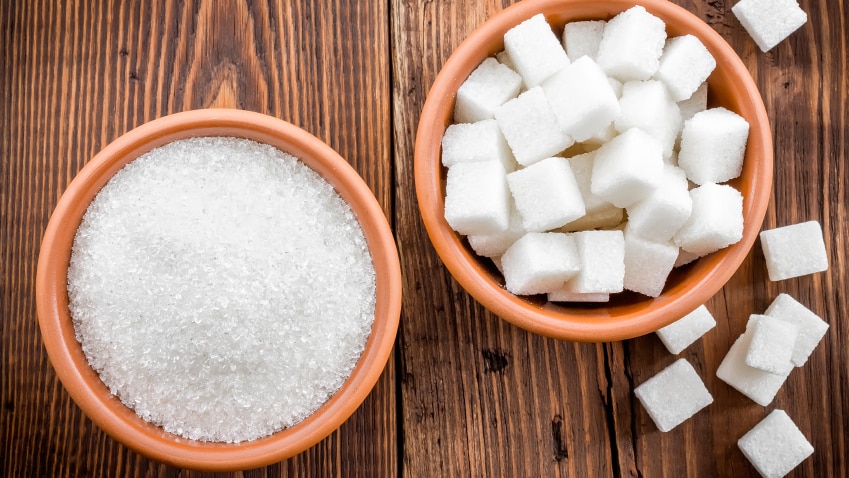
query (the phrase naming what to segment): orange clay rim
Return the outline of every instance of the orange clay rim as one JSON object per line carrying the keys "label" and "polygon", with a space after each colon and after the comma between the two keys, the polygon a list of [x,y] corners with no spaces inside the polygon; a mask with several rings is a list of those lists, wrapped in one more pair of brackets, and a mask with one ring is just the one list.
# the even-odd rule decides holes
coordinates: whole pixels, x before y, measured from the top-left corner
{"label": "orange clay rim", "polygon": [[[208,109],[174,114],[149,122],[121,136],[95,156],[72,181],[58,203],[45,232],[39,257],[36,281],[37,313],[45,347],[60,380],[83,412],[112,437],[137,452],[172,466],[209,471],[230,471],[254,468],[284,460],[314,445],[339,427],[359,406],[373,387],[382,372],[393,345],[399,322],[401,298],[401,277],[399,260],[393,236],[382,210],[368,187],[352,167],[331,148],[312,135],[284,121],[262,114],[238,110]],[[108,180],[127,163],[154,148],[175,140],[195,136],[235,136],[270,144],[297,157],[331,183],[352,209],[362,226],[375,267],[377,292],[374,324],[362,355],[350,376],[335,395],[312,415],[297,425],[260,439],[234,444],[195,441],[176,436],[144,421],[112,395],[88,363],[76,338],[68,307],[67,272],[71,247],[76,230],[90,202]]]}
{"label": "orange clay rim", "polygon": [[[430,90],[421,115],[415,146],[415,182],[420,211],[429,236],[437,252],[452,275],[472,296],[493,313],[522,328],[552,338],[591,342],[620,340],[639,336],[656,330],[687,314],[706,301],[724,286],[744,260],[755,241],[764,218],[771,192],[773,169],[773,147],[769,121],[759,92],[744,64],[726,41],[707,24],[681,7],[663,0],[609,0],[601,3],[591,0],[542,0],[516,4],[493,17],[477,29],[461,44],[444,65]],[[699,260],[671,278],[659,298],[617,303],[615,298],[609,306],[582,307],[578,305],[538,304],[509,293],[501,285],[501,279],[475,255],[463,238],[454,232],[444,219],[444,169],[441,165],[441,138],[447,126],[451,124],[456,91],[473,69],[485,59],[503,49],[503,34],[512,27],[538,13],[543,13],[556,31],[569,21],[600,19],[606,20],[635,5],[641,5],[666,23],[668,36],[691,34],[698,37],[716,59],[717,67],[708,80],[710,106],[724,106],[742,116],[751,124],[742,176],[729,182],[743,194],[744,233],[741,242]]]}

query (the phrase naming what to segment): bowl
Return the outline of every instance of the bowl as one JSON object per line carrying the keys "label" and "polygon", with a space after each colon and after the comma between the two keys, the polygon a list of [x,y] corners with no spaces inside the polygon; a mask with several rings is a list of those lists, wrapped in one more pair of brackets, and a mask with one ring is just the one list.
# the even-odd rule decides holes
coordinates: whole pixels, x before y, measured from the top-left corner
{"label": "bowl", "polygon": [[[108,145],[87,164],[72,181],[57,204],[45,232],[38,261],[36,284],[37,313],[45,347],[58,376],[75,402],[96,425],[124,445],[148,457],[176,467],[210,471],[229,471],[255,468],[284,460],[314,445],[339,427],[359,406],[371,390],[382,372],[393,346],[399,322],[401,295],[400,265],[394,239],[383,212],[369,188],[351,166],[332,149],[312,135],[284,121],[261,114],[237,110],[211,109],[179,113],[154,120],[127,133]],[[111,393],[90,366],[76,337],[68,306],[67,273],[74,236],[87,207],[106,182],[127,163],[152,149],[173,141],[196,136],[234,136],[268,144],[297,157],[329,182],[350,206],[362,227],[376,272],[376,306],[372,330],[361,356],[350,376],[333,396],[315,412],[300,423],[263,438],[237,443],[195,441],[171,434],[143,420]]]}
{"label": "bowl", "polygon": [[[724,286],[747,256],[761,227],[771,194],[773,167],[773,147],[768,118],[758,90],[745,66],[732,48],[708,25],[685,9],[663,0],[610,0],[602,2],[591,0],[542,0],[519,3],[504,10],[484,23],[461,44],[446,62],[433,83],[422,111],[417,133],[414,156],[415,185],[420,212],[429,237],[445,266],[464,289],[491,312],[519,327],[552,338],[592,342],[621,340],[649,333],[680,318],[705,302]],[[502,277],[489,261],[476,256],[464,238],[453,231],[444,218],[444,203],[446,170],[441,164],[441,137],[451,122],[457,89],[481,61],[504,49],[503,36],[508,29],[541,12],[559,35],[567,22],[585,20],[606,20],[636,5],[641,5],[666,23],[668,36],[691,34],[697,36],[716,59],[717,66],[709,78],[709,106],[722,106],[739,114],[749,122],[750,128],[743,170],[741,177],[728,182],[743,194],[744,233],[738,243],[674,271],[661,295],[654,299],[632,293],[615,294],[607,304],[554,304],[540,297],[519,297],[504,290]]]}

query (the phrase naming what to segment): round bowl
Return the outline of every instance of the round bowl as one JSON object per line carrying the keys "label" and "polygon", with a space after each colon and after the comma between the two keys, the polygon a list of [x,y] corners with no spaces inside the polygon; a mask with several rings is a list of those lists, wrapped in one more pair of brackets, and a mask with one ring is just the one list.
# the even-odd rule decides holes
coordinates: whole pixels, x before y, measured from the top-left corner
{"label": "round bowl", "polygon": [[[76,403],[93,422],[118,441],[141,454],[173,466],[210,471],[230,471],[254,468],[278,462],[311,447],[339,427],[359,406],[371,390],[382,372],[394,343],[400,317],[401,283],[399,259],[392,234],[383,212],[369,188],[351,166],[332,149],[312,135],[282,120],[253,112],[209,109],[180,113],[154,120],[125,134],[106,147],[89,162],[72,181],[56,206],[44,235],[39,257],[36,282],[37,313],[45,347],[60,379]],[[173,435],[141,419],[110,392],[90,366],[76,337],[68,306],[67,273],[74,236],[87,207],[106,182],[127,163],[152,149],[172,141],[197,136],[229,136],[245,138],[274,146],[297,157],[331,184],[352,209],[362,227],[376,271],[376,303],[373,327],[360,359],[340,390],[313,414],[298,424],[263,438],[234,444],[196,441]]]}
{"label": "round bowl", "polygon": [[[490,311],[521,328],[549,337],[579,341],[609,341],[627,339],[654,331],[689,313],[721,289],[745,259],[759,232],[770,197],[773,171],[773,147],[768,118],[758,90],[745,66],[731,47],[709,26],[685,9],[663,0],[607,0],[541,0],[520,3],[506,9],[484,23],[462,43],[443,66],[428,94],[420,119],[414,153],[415,184],[420,211],[430,239],[445,265],[461,286]],[[464,238],[453,231],[444,218],[444,203],[446,170],[441,164],[441,137],[452,122],[456,91],[468,76],[486,58],[504,49],[503,36],[508,29],[541,12],[559,35],[566,22],[585,20],[606,20],[635,5],[641,5],[666,23],[668,36],[691,34],[697,36],[716,59],[717,65],[709,80],[709,106],[722,106],[743,116],[751,124],[742,175],[729,183],[743,194],[744,233],[740,242],[672,272],[662,294],[654,299],[627,292],[612,296],[610,303],[562,305],[547,302],[542,297],[519,297],[503,289],[503,278],[489,261],[476,256]]]}

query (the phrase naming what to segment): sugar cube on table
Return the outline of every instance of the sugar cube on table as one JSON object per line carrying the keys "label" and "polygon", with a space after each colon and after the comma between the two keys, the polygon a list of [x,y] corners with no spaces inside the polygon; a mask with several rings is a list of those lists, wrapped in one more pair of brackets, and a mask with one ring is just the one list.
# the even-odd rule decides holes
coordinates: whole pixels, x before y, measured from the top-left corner
{"label": "sugar cube on table", "polygon": [[752,339],[744,360],[748,366],[779,375],[788,375],[794,366],[791,359],[798,332],[796,326],[791,323],[775,318],[763,315],[752,315],[756,319],[752,325]]}
{"label": "sugar cube on table", "polygon": [[690,216],[673,237],[674,243],[686,251],[702,256],[714,252],[737,242],[742,238],[743,230],[743,215],[742,211],[743,199],[739,191],[728,185],[717,185],[710,182],[689,191],[693,204]]}
{"label": "sugar cube on table", "polygon": [[549,232],[545,233],[530,232],[515,242],[504,254],[501,259],[507,290],[514,294],[523,295],[546,293],[558,288],[580,270],[580,260],[575,243],[574,238],[566,234]]}
{"label": "sugar cube on table", "polygon": [[571,146],[575,142],[569,135],[561,131],[557,120],[541,87],[532,88],[501,106],[495,113],[495,118],[515,157],[519,164],[527,166],[546,158],[553,156]]}
{"label": "sugar cube on table", "polygon": [[737,442],[738,446],[745,456],[763,478],[779,478],[784,476],[813,454],[814,449],[796,425],[784,410],[775,409],[741,438]]}
{"label": "sugar cube on table", "polygon": [[650,135],[637,128],[633,128],[624,132],[599,148],[595,153],[591,185],[591,192],[619,207],[626,207],[649,195],[662,180],[663,168],[662,152],[660,143]]}
{"label": "sugar cube on table", "polygon": [[538,14],[510,29],[504,36],[504,45],[512,63],[523,79],[526,86],[530,88],[538,85],[559,70],[569,64],[570,60],[550,26],[542,14]]}
{"label": "sugar cube on table", "polygon": [[582,56],[547,79],[542,86],[562,131],[570,135],[575,141],[582,142],[604,129],[616,118],[620,111],[619,102],[603,71],[590,57]]}
{"label": "sugar cube on table", "polygon": [[442,164],[447,167],[463,162],[472,162],[494,160],[499,160],[507,172],[512,172],[517,167],[511,151],[497,123],[493,118],[475,123],[463,123],[450,125],[446,130],[442,140]]}
{"label": "sugar cube on table", "polygon": [[501,256],[514,242],[523,236],[526,232],[522,224],[522,218],[520,213],[514,207],[510,214],[508,229],[504,231],[492,234],[471,235],[467,236],[467,240],[474,251],[480,256],[489,257]]}
{"label": "sugar cube on table", "polygon": [[550,157],[507,175],[507,180],[516,208],[522,216],[524,230],[541,232],[562,226],[584,215],[585,209],[580,190],[567,159],[559,157]]}
{"label": "sugar cube on table", "polygon": [[579,302],[598,303],[609,302],[610,298],[610,294],[604,293],[577,293],[566,291],[565,288],[566,287],[549,292],[547,295],[547,300],[551,302]]}
{"label": "sugar cube on table", "polygon": [[503,165],[497,160],[456,164],[448,170],[446,182],[445,217],[452,229],[463,235],[482,234],[493,234],[506,230],[509,224],[510,206],[510,194]]}
{"label": "sugar cube on table", "polygon": [[690,119],[696,114],[707,109],[707,100],[708,86],[706,82],[701,84],[692,95],[687,99],[678,102],[678,104],[683,123]]}
{"label": "sugar cube on table", "polygon": [[657,335],[671,354],[678,354],[701,337],[716,325],[716,321],[705,305],[701,305],[697,309],[678,320],[656,331]]}
{"label": "sugar cube on table", "polygon": [[765,311],[765,315],[787,321],[796,325],[798,333],[791,358],[792,362],[799,368],[807,362],[808,358],[827,332],[829,325],[813,312],[786,293],[781,293]]}
{"label": "sugar cube on table", "polygon": [[807,15],[800,7],[796,0],[742,0],[732,7],[732,11],[755,42],[763,52],[767,52],[807,22]]}
{"label": "sugar cube on table", "polygon": [[662,81],[669,90],[671,98],[676,102],[688,99],[707,79],[716,66],[716,62],[714,58],[703,44],[697,37],[688,34],[667,40],[663,53],[659,61],[659,66],[654,78]]}
{"label": "sugar cube on table", "polygon": [[562,44],[569,58],[573,61],[577,60],[583,56],[587,56],[595,61],[598,51],[598,49],[607,21],[574,21],[566,24],[564,28],[562,39]]}
{"label": "sugar cube on table", "polygon": [[647,197],[628,207],[628,226],[631,231],[644,238],[657,242],[665,242],[670,240],[677,231],[688,219],[692,210],[692,201],[688,188],[688,183],[684,172],[675,166],[665,165],[663,177],[660,185]]}
{"label": "sugar cube on table", "polygon": [[457,91],[454,113],[454,123],[473,123],[493,118],[496,109],[509,100],[515,98],[519,93],[522,83],[522,77],[507,66],[500,64],[495,58],[487,58],[475,69]]}
{"label": "sugar cube on table", "polygon": [[622,224],[625,220],[625,210],[608,203],[607,205],[588,213],[584,216],[561,227],[556,229],[557,232],[573,232],[597,229],[612,229]]}
{"label": "sugar cube on table", "polygon": [[580,260],[581,267],[579,273],[565,284],[563,291],[567,292],[589,294],[622,292],[624,288],[625,264],[625,245],[623,232],[618,231],[581,231],[573,234]]}
{"label": "sugar cube on table", "polygon": [[595,152],[589,152],[567,158],[581,193],[587,214],[591,214],[601,210],[612,206],[609,202],[595,194],[592,193],[591,187],[593,167],[595,158]]}
{"label": "sugar cube on table", "polygon": [[678,248],[670,242],[663,243],[648,241],[631,232],[626,228],[624,237],[625,243],[625,256],[624,261],[625,265],[624,288],[636,292],[652,297],[658,297],[662,291],[669,275],[678,256]]}
{"label": "sugar cube on table", "polygon": [[724,108],[719,107],[709,109],[695,114],[692,118],[685,122],[682,130],[678,164],[687,173],[687,177],[696,184],[715,183],[724,182],[737,177],[741,174],[749,130],[749,123],[737,114]]}
{"label": "sugar cube on table", "polygon": [[751,343],[753,334],[753,321],[750,317],[746,330],[734,343],[718,367],[716,376],[761,406],[769,405],[786,380],[789,374],[779,375],[748,366],[745,360]]}
{"label": "sugar cube on table", "polygon": [[597,58],[597,62],[607,74],[623,82],[633,80],[647,80],[657,71],[660,58],[666,38],[665,25],[663,21],[649,13],[641,6],[635,6],[617,15],[606,24],[600,43]]}
{"label": "sugar cube on table", "polygon": [[639,128],[648,133],[660,142],[662,146],[663,157],[668,157],[672,154],[678,134],[683,124],[679,107],[671,98],[666,87],[662,82],[655,80],[631,81],[624,84],[621,97],[619,101],[620,109],[620,114],[616,119],[614,124],[617,131],[622,132],[632,128]]}
{"label": "sugar cube on table", "polygon": [[760,232],[760,238],[770,281],[778,281],[828,270],[828,256],[825,247],[821,225],[815,220],[786,226]]}
{"label": "sugar cube on table", "polygon": [[684,359],[680,359],[675,362],[642,384],[635,388],[634,393],[661,432],[669,431],[685,421],[713,402],[712,396],[691,364]]}

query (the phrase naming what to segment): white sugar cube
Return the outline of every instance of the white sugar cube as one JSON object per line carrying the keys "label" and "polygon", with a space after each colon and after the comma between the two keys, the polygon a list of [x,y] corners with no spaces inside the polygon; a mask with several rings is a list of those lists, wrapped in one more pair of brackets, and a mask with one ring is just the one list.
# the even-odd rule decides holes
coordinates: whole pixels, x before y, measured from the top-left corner
{"label": "white sugar cube", "polygon": [[796,0],[742,0],[732,7],[732,11],[755,42],[763,52],[767,52],[807,22],[807,15],[799,6]]}
{"label": "white sugar cube", "polygon": [[577,275],[566,283],[564,291],[576,293],[615,293],[623,291],[625,270],[625,245],[623,233],[618,231],[581,231],[573,234],[581,263],[581,268]]}
{"label": "white sugar cube", "polygon": [[550,157],[507,175],[507,181],[514,200],[515,206],[522,216],[524,230],[540,232],[557,228],[583,216],[586,212],[580,190],[567,159],[559,157]]}
{"label": "white sugar cube", "polygon": [[618,100],[603,71],[591,58],[584,56],[571,63],[547,79],[542,86],[562,131],[568,134],[576,141],[580,142],[588,139],[598,132],[608,127],[618,114],[620,109]]}
{"label": "white sugar cube", "polygon": [[455,103],[454,118],[454,123],[473,123],[493,118],[496,109],[509,100],[515,98],[519,93],[522,83],[521,76],[508,67],[501,64],[494,58],[487,58],[472,72],[468,78],[458,89]]}
{"label": "white sugar cube", "polygon": [[546,293],[560,287],[578,272],[580,265],[580,261],[575,243],[574,238],[562,233],[540,233],[530,232],[515,242],[505,253],[501,259],[507,290],[514,294],[523,295]]}
{"label": "white sugar cube", "polygon": [[659,243],[646,240],[632,233],[626,227],[625,236],[625,268],[624,285],[625,289],[640,293],[652,297],[658,297],[664,288],[668,276],[678,256],[678,248],[670,243]]}
{"label": "white sugar cube", "polygon": [[495,117],[518,163],[527,166],[545,158],[553,156],[571,146],[575,142],[569,135],[561,131],[556,118],[541,87],[534,87],[525,92],[501,106],[495,113]]}
{"label": "white sugar cube", "polygon": [[760,238],[770,281],[778,281],[828,270],[828,257],[824,242],[822,228],[816,220],[782,227],[760,232]]}
{"label": "white sugar cube", "polygon": [[526,86],[530,88],[538,85],[559,70],[569,64],[569,58],[543,15],[538,14],[510,29],[504,36],[504,45],[512,63],[521,75]]}
{"label": "white sugar cube", "polygon": [[451,124],[446,130],[442,140],[442,164],[449,168],[457,163],[496,160],[500,161],[507,172],[512,172],[516,167],[515,161],[508,145],[502,134],[495,119],[490,119],[474,123]]}
{"label": "white sugar cube", "polygon": [[748,366],[745,361],[746,355],[751,343],[753,332],[751,325],[754,321],[750,320],[746,330],[734,343],[717,369],[716,376],[761,406],[769,405],[786,380],[788,374],[780,375],[767,372]]}
{"label": "white sugar cube", "polygon": [[825,322],[816,314],[787,294],[783,293],[776,298],[766,310],[765,315],[784,320],[796,325],[798,332],[791,359],[796,366],[800,367],[804,365],[813,351],[827,332],[829,324]]}
{"label": "white sugar cube", "polygon": [[588,213],[584,216],[557,229],[558,232],[572,232],[596,229],[610,229],[615,228],[620,225],[625,221],[625,210],[614,206],[608,203],[607,205]]}
{"label": "white sugar cube", "polygon": [[701,84],[692,95],[688,99],[678,102],[679,108],[683,123],[690,119],[696,114],[707,109],[708,86],[706,82]]}
{"label": "white sugar cube", "polygon": [[794,366],[791,358],[798,332],[796,326],[789,322],[763,315],[753,315],[754,321],[752,325],[752,339],[745,357],[745,362],[748,366],[779,375],[788,375]]}
{"label": "white sugar cube", "polygon": [[728,185],[719,185],[708,183],[689,191],[693,201],[692,210],[689,218],[673,237],[675,244],[689,252],[702,256],[714,252],[737,242],[742,238],[743,230],[743,214],[742,209],[743,199],[739,191]]}
{"label": "white sugar cube", "polygon": [[638,128],[633,128],[623,133],[601,147],[596,151],[591,182],[591,192],[619,207],[626,207],[649,195],[662,180],[663,166],[661,146],[658,141]]}
{"label": "white sugar cube", "polygon": [[582,196],[587,214],[591,214],[601,210],[613,207],[610,203],[592,192],[591,188],[593,167],[595,158],[595,152],[591,152],[570,157],[568,160]]}
{"label": "white sugar cube", "polygon": [[786,475],[814,453],[814,449],[793,421],[783,410],[775,409],[741,438],[737,442],[739,448],[763,478],[779,478]]}
{"label": "white sugar cube", "polygon": [[699,185],[711,182],[717,183],[724,182],[737,177],[741,174],[749,128],[748,122],[740,116],[724,108],[719,107],[706,110],[696,114],[684,124],[681,134],[681,141],[678,164],[686,172],[689,179]]}
{"label": "white sugar cube", "polygon": [[577,60],[583,56],[587,56],[595,61],[598,52],[598,48],[606,25],[606,21],[576,21],[565,24],[562,41],[563,46],[569,58],[573,61]]}
{"label": "white sugar cube", "polygon": [[657,71],[660,58],[666,38],[665,25],[663,21],[647,12],[643,6],[635,6],[617,15],[606,24],[598,50],[597,61],[604,71],[609,75],[623,82],[633,80],[647,80]]}
{"label": "white sugar cube", "polygon": [[547,294],[547,300],[553,302],[577,302],[598,303],[609,302],[610,298],[610,294],[604,293],[586,293],[588,294],[569,292],[563,288],[552,291]]}
{"label": "white sugar cube", "polygon": [[656,331],[656,333],[669,352],[673,354],[678,354],[701,337],[716,325],[716,321],[705,305],[701,305],[697,309],[678,320]]}
{"label": "white sugar cube", "polygon": [[466,238],[473,250],[480,256],[489,257],[501,256],[514,242],[523,236],[526,232],[522,224],[522,218],[519,212],[513,207],[510,216],[508,228],[504,231],[493,234],[475,235],[470,235]]}
{"label": "white sugar cube", "polygon": [[647,197],[627,208],[628,214],[628,226],[631,231],[646,239],[657,242],[665,242],[670,240],[677,231],[688,219],[692,210],[692,200],[688,190],[688,183],[684,172],[675,166],[665,165],[663,179],[660,185]]}
{"label": "white sugar cube", "polygon": [[669,157],[672,153],[682,122],[680,110],[677,104],[671,98],[666,88],[662,82],[655,80],[646,81],[630,81],[624,84],[622,94],[619,101],[621,112],[614,123],[617,131],[623,132],[633,128],[639,128],[648,133],[661,143],[664,158]]}
{"label": "white sugar cube", "polygon": [[507,184],[506,173],[502,164],[497,160],[483,162],[459,163],[448,170],[446,184],[445,217],[450,226],[460,234],[493,234],[506,230],[509,224],[510,206],[510,195]]}
{"label": "white sugar cube", "polygon": [[680,359],[675,362],[642,384],[635,388],[634,393],[661,432],[669,431],[685,421],[713,402],[712,396],[691,364],[684,359]]}
{"label": "white sugar cube", "polygon": [[667,87],[673,100],[677,102],[688,99],[707,79],[716,66],[716,62],[714,58],[703,44],[697,37],[689,34],[669,39],[667,42],[660,60],[659,66],[654,78],[662,81]]}

